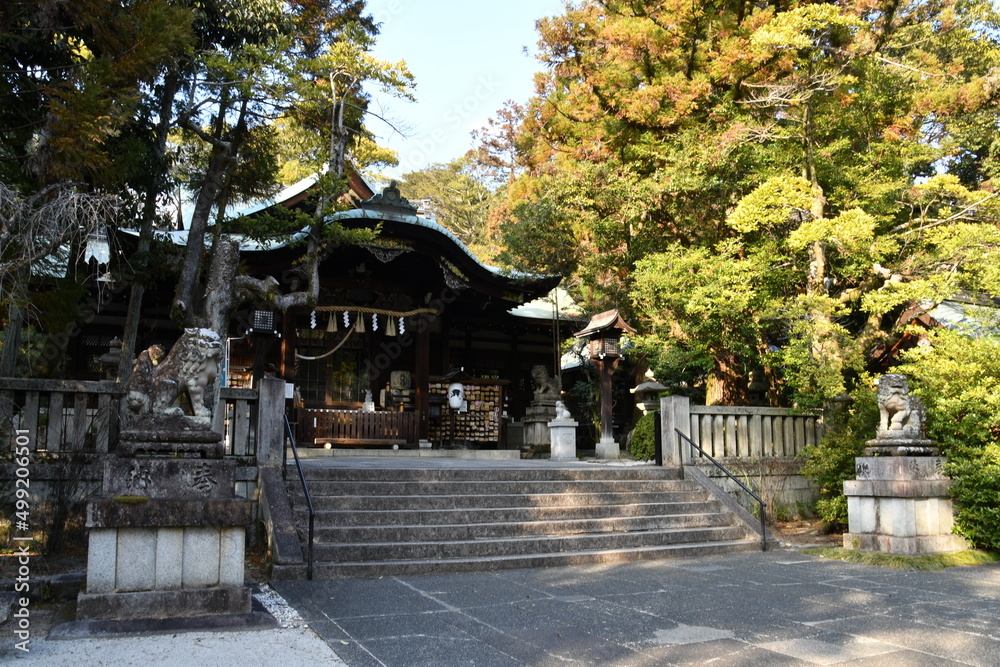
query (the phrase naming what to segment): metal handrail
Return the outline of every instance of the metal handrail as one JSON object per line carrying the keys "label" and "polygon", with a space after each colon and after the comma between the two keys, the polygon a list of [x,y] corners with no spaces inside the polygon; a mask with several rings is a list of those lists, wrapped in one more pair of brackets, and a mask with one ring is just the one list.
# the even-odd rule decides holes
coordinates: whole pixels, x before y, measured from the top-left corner
{"label": "metal handrail", "polygon": [[[758,503],[760,511],[761,533],[761,547],[763,552],[767,550],[765,502],[747,486],[686,435],[679,430],[675,428],[676,434],[699,451],[707,459],[739,486]],[[678,450],[680,467],[683,472],[683,447],[679,447]]]}
{"label": "metal handrail", "polygon": [[[308,508],[309,514],[307,553],[307,580],[313,580],[313,555],[315,511],[301,465],[295,440],[287,414],[284,417],[286,441],[290,443],[296,466]],[[287,458],[287,447],[283,447],[283,477],[285,477]]]}

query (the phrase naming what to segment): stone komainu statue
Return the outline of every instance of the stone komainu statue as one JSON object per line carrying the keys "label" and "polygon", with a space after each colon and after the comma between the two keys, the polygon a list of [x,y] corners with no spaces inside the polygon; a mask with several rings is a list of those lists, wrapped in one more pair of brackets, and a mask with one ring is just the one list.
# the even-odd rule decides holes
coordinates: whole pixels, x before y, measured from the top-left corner
{"label": "stone komainu statue", "polygon": [[193,415],[199,417],[210,417],[213,409],[205,403],[205,389],[215,381],[222,350],[221,341],[216,333],[208,329],[188,328],[164,359],[162,346],[154,345],[139,355],[126,388],[126,399],[130,412],[135,415],[154,414],[183,415],[184,411],[179,404],[179,400],[184,394],[188,398]]}
{"label": "stone komainu statue", "polygon": [[554,401],[560,399],[562,390],[561,383],[558,377],[550,377],[545,366],[540,364],[532,367],[531,375],[534,385],[534,397],[536,401]]}
{"label": "stone komainu statue", "polygon": [[925,419],[925,407],[918,397],[909,395],[907,379],[903,374],[887,374],[880,378],[877,392],[880,415],[880,421],[877,437],[881,439],[922,439]]}

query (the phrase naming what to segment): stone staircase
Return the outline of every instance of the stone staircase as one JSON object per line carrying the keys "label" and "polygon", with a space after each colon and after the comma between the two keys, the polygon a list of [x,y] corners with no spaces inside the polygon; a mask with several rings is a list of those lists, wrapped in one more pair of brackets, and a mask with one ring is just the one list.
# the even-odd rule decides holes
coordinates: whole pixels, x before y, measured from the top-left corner
{"label": "stone staircase", "polygon": [[[677,469],[597,466],[590,468],[407,468],[387,469],[305,467],[305,472],[315,511],[314,578],[367,577],[621,562],[760,549],[760,540],[696,482],[680,479]],[[297,475],[289,474],[287,487],[304,553],[309,515]]]}

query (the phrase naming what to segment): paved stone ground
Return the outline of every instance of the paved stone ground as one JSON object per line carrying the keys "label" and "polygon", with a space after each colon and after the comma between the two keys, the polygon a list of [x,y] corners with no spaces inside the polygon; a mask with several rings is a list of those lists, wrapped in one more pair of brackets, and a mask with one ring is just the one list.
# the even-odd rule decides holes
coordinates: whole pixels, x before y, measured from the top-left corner
{"label": "paved stone ground", "polygon": [[793,551],[774,551],[692,560],[673,560],[617,565],[357,580],[277,583],[275,587],[350,667],[475,665],[480,666],[617,665],[637,667],[698,664],[741,665],[877,665],[881,667],[933,665],[1000,665],[1000,565],[957,568],[931,573],[891,570],[826,560]]}

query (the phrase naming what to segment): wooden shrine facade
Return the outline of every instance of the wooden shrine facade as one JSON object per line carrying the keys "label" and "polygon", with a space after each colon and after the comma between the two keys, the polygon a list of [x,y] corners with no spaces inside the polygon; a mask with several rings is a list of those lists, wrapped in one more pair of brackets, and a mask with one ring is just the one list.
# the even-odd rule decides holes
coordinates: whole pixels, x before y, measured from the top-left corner
{"label": "wooden shrine facade", "polygon": [[[557,344],[551,320],[519,316],[511,310],[545,295],[559,283],[557,277],[505,273],[481,263],[448,231],[433,221],[417,216],[416,209],[392,187],[334,218],[345,227],[377,229],[376,239],[364,245],[342,245],[327,252],[320,265],[320,297],[314,308],[275,313],[271,331],[250,328],[247,336],[230,344],[228,374],[233,384],[252,384],[252,377],[267,374],[283,378],[295,387],[295,419],[302,443],[336,446],[415,445],[418,440],[462,442],[475,447],[491,448],[503,445],[505,424],[523,415],[532,394],[530,370],[537,363],[553,369]],[[288,290],[297,278],[289,269],[302,257],[302,246],[285,245],[244,254],[244,266],[251,275],[277,277]],[[442,409],[441,377],[459,368],[469,376],[467,410],[457,416],[458,431],[453,430],[447,408]],[[251,323],[260,315],[250,309],[240,316]]]}

